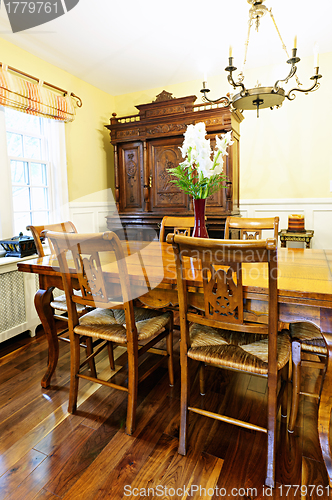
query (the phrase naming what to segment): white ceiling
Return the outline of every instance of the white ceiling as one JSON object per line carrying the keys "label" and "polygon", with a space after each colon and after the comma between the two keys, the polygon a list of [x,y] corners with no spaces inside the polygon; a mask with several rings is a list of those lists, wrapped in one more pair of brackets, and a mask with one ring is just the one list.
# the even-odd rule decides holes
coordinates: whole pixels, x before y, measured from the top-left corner
{"label": "white ceiling", "polygon": [[[13,34],[3,4],[0,9],[0,37],[16,45],[95,86],[113,95],[122,94],[194,80],[202,80],[205,72],[210,76],[223,73],[228,61],[229,44],[233,47],[234,64],[240,68],[242,63],[244,43],[246,38],[249,4],[244,0],[168,0],[162,3],[155,0],[80,0],[77,6],[64,15],[48,23],[32,29]],[[314,2],[307,0],[265,0],[265,5],[271,9],[290,54],[295,34],[298,37],[298,57],[313,56],[313,45],[317,41],[321,53],[332,52],[331,22],[332,18],[332,0],[324,0]],[[252,29],[247,62],[247,67],[261,66],[283,62],[287,59],[270,18],[267,14],[262,21],[259,35]],[[0,51],[0,61],[10,65],[10,61],[2,61]]]}

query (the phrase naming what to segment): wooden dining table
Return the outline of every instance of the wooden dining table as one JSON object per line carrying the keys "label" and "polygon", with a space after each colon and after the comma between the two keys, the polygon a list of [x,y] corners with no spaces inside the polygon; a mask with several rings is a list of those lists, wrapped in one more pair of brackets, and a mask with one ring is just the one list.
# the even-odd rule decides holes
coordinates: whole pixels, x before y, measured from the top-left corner
{"label": "wooden dining table", "polygon": [[[318,432],[322,454],[329,478],[332,487],[332,463],[330,445],[330,420],[332,405],[332,250],[278,248],[278,307],[279,321],[286,323],[302,321],[310,321],[319,328],[325,341],[328,354],[326,371],[318,409]],[[176,273],[172,245],[157,241],[148,242],[132,241],[123,243],[131,286],[132,300],[137,298],[147,306],[160,308],[177,305],[178,300],[177,294]],[[48,366],[41,382],[42,387],[48,387],[57,364],[59,348],[53,311],[50,304],[54,287],[62,289],[62,281],[57,260],[53,255],[17,263],[19,271],[39,274],[39,288],[35,297],[35,305],[48,340],[49,352]],[[267,268],[265,264],[254,264],[246,263],[243,267],[244,294],[247,314],[263,315],[267,313],[268,305],[267,280]],[[190,300],[192,305],[199,308],[204,308],[201,275],[197,261],[188,258],[187,269],[187,278],[190,289]],[[111,257],[105,259],[102,263],[105,279],[115,294],[119,283],[116,262]]]}

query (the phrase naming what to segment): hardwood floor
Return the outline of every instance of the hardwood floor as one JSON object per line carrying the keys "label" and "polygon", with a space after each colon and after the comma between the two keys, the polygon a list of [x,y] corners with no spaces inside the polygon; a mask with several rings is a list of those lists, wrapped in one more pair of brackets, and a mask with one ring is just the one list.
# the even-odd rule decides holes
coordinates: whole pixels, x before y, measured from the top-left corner
{"label": "hardwood floor", "polygon": [[[235,499],[329,499],[327,492],[328,482],[318,442],[317,429],[317,402],[310,398],[301,397],[297,425],[294,434],[288,434],[285,419],[279,425],[276,484],[274,492],[263,486],[266,461],[266,435],[191,414],[188,452],[185,457],[178,454],[179,400],[180,378],[178,335],[175,331],[175,363],[176,383],[173,388],[169,388],[166,362],[139,386],[137,417],[137,428],[133,436],[127,436],[124,431],[126,411],[126,394],[106,387],[101,387],[80,379],[79,404],[76,415],[67,414],[69,383],[69,345],[61,342],[59,363],[50,388],[43,390],[39,384],[47,363],[47,344],[43,333],[32,339],[24,337],[0,347],[0,500],[57,500],[96,500],[133,498],[202,499],[230,498]],[[207,396],[199,396],[197,384],[192,385],[192,398],[201,399],[201,404],[210,409],[226,408],[230,416],[246,418],[259,425],[265,424],[266,382],[258,378],[209,368],[207,372]],[[126,361],[123,349],[116,348],[117,379],[125,378],[122,368]],[[306,369],[303,383],[308,390],[318,382],[318,371]],[[106,378],[110,373],[106,352],[97,356],[97,368]],[[142,363],[149,365],[148,355]]]}

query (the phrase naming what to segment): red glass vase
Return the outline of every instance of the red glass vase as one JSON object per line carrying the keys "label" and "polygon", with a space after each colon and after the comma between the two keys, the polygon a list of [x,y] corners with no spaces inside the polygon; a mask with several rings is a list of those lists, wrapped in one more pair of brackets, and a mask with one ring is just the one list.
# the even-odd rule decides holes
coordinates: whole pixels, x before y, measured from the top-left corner
{"label": "red glass vase", "polygon": [[193,199],[194,209],[194,215],[195,219],[194,228],[192,235],[193,237],[208,238],[209,238],[205,223],[205,213],[206,199]]}

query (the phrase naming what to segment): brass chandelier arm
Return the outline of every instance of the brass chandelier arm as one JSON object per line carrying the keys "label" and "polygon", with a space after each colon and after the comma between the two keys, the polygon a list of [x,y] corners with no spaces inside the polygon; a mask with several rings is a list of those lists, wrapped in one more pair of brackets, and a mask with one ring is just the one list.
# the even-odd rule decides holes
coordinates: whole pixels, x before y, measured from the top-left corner
{"label": "brass chandelier arm", "polygon": [[289,72],[289,73],[285,79],[280,79],[275,82],[274,87],[275,92],[279,92],[277,91],[280,90],[280,86],[279,84],[280,82],[284,82],[287,84],[290,78],[292,78],[295,74],[297,70],[297,66],[294,64],[292,64],[291,68]]}
{"label": "brass chandelier arm", "polygon": [[206,98],[205,91],[204,93],[202,89],[201,92],[203,92],[204,96],[203,94],[202,100],[207,102],[215,104],[219,103],[226,107],[229,106],[231,101],[230,100],[227,96],[219,97],[221,98],[214,100],[210,100],[207,96]]}
{"label": "brass chandelier arm", "polygon": [[238,82],[235,82],[233,78],[233,72],[237,70],[237,68],[233,66],[233,57],[229,57],[229,65],[224,69],[230,73],[227,77],[227,79],[230,85],[232,85],[235,90],[237,86],[238,87],[242,87],[240,92],[241,96],[245,96],[247,94],[247,90],[242,82],[243,78],[241,81],[239,78]]}
{"label": "brass chandelier arm", "polygon": [[203,95],[202,99],[203,101],[215,104],[222,104],[224,107],[229,106],[231,101],[230,101],[229,97],[225,96],[218,98],[220,99],[213,100],[209,99],[206,95],[206,93],[210,92],[210,88],[209,90],[206,86],[206,82],[204,80],[203,84],[203,88],[199,91],[204,94]]}
{"label": "brass chandelier arm", "polygon": [[294,88],[289,90],[288,94],[285,95],[285,97],[289,100],[294,100],[296,96],[294,93],[296,91],[304,93],[309,93],[309,92],[317,90],[320,86],[320,84],[317,80],[323,76],[318,74],[310,78],[315,80],[314,84],[309,88],[308,89]]}

